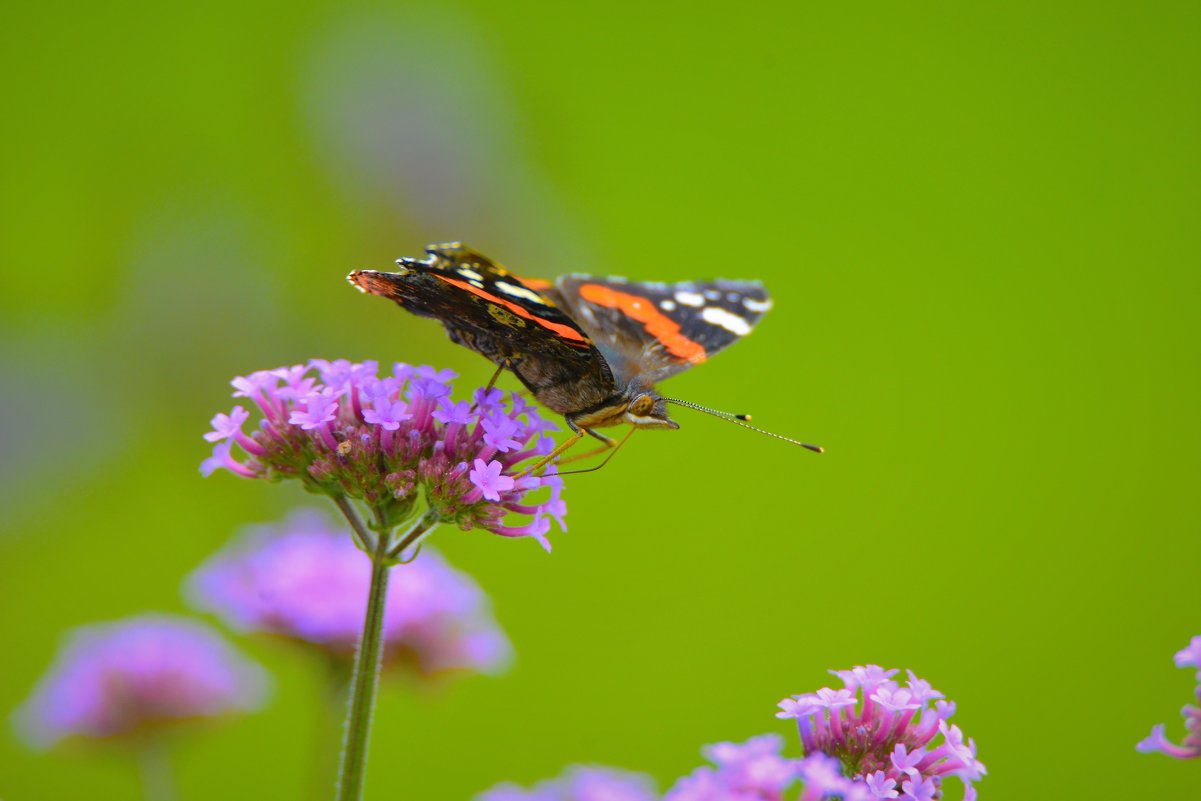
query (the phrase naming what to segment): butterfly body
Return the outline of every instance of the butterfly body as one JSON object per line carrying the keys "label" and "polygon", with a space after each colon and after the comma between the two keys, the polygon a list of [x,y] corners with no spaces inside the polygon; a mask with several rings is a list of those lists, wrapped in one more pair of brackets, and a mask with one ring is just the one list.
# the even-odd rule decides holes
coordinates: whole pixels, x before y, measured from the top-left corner
{"label": "butterfly body", "polygon": [[390,298],[410,312],[439,320],[452,340],[481,354],[499,367],[510,369],[542,405],[563,415],[576,433],[626,424],[641,428],[677,428],[655,386],[658,382],[703,361],[747,334],[770,307],[770,298],[759,282],[723,281],[666,284],[567,274],[553,282],[519,278],[488,258],[457,243],[427,247],[427,259],[400,259],[397,272],[353,271],[347,279],[362,291]]}

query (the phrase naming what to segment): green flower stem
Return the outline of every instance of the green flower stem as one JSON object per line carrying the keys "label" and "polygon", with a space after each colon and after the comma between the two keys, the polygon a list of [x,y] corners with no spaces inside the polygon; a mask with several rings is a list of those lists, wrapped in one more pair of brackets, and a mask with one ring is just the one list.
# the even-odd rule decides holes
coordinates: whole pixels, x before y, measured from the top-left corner
{"label": "green flower stem", "polygon": [[347,713],[345,735],[338,780],[337,801],[361,801],[371,726],[383,650],[382,635],[389,571],[405,548],[420,541],[438,521],[437,515],[428,510],[392,547],[393,532],[383,511],[375,509],[377,535],[372,537],[352,504],[344,496],[337,496],[335,500],[360,541],[372,544],[367,551],[372,561],[372,573],[365,621],[350,683],[350,697]]}
{"label": "green flower stem", "polygon": [[425,536],[439,521],[438,516],[430,509],[424,514],[387,554],[387,558],[394,563],[401,558],[406,550],[415,544],[419,544]]}
{"label": "green flower stem", "polygon": [[363,523],[351,501],[344,494],[333,495],[333,500],[347,520],[351,527],[353,536],[359,548],[366,553],[371,554],[373,550],[373,539]]}
{"label": "green flower stem", "polygon": [[[363,632],[356,655],[339,776],[337,799],[341,801],[359,801],[362,795],[371,726],[382,654],[382,632],[390,564],[386,558],[390,543],[391,531],[386,528],[378,532],[371,552],[372,572]],[[356,531],[363,526],[355,514],[346,516]]]}

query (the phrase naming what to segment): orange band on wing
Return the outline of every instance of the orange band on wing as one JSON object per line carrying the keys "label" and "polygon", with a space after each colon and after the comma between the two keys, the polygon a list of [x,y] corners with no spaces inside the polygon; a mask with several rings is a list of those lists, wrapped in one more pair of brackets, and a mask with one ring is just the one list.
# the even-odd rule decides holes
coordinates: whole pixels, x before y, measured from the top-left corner
{"label": "orange band on wing", "polygon": [[568,344],[580,344],[586,346],[590,344],[590,340],[576,329],[564,324],[552,322],[537,316],[521,306],[490,293],[469,283],[452,279],[440,274],[434,273],[436,277],[454,286],[472,293],[491,302],[502,306],[520,317],[530,320],[547,329],[559,337],[576,341]]}
{"label": "orange band on wing", "polygon": [[552,286],[552,282],[546,279],[534,278],[525,278],[521,278],[521,283],[531,290],[539,291],[551,288]]}
{"label": "orange band on wing", "polygon": [[646,331],[664,346],[670,354],[682,360],[696,364],[706,360],[706,352],[703,346],[683,335],[679,324],[659,311],[652,302],[643,297],[617,291],[601,284],[584,284],[579,287],[579,296],[586,301],[607,308],[615,308],[644,325]]}

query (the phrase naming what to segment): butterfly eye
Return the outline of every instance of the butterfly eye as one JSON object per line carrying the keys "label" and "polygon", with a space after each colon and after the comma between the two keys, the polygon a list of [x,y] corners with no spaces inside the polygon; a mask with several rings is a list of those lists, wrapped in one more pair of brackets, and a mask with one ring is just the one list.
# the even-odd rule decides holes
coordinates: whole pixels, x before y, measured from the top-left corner
{"label": "butterfly eye", "polygon": [[650,414],[654,405],[654,401],[649,395],[643,395],[638,397],[630,404],[629,410],[634,416],[644,417]]}

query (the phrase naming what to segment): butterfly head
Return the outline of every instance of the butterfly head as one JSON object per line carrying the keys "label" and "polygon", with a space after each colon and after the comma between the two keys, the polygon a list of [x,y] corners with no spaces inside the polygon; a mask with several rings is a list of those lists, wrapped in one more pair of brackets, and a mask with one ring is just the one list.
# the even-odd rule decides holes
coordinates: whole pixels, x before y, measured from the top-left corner
{"label": "butterfly head", "polygon": [[665,400],[652,389],[644,391],[639,391],[629,402],[624,411],[625,422],[640,428],[678,429],[679,425],[667,413]]}
{"label": "butterfly head", "polygon": [[569,419],[575,424],[589,429],[604,428],[629,424],[637,428],[678,429],[679,425],[668,416],[665,399],[651,386],[635,382],[622,393],[614,396],[602,404],[580,413],[569,415]]}

